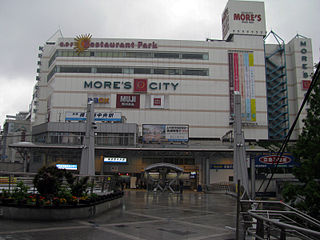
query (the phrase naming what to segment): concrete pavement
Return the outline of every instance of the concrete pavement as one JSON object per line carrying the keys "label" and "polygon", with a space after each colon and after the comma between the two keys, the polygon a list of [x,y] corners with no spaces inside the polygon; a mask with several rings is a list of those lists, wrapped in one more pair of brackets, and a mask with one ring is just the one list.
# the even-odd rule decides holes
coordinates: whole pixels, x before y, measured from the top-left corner
{"label": "concrete pavement", "polygon": [[181,195],[168,193],[157,193],[141,191],[125,191],[122,207],[115,208],[91,219],[79,220],[57,221],[28,221],[6,220],[0,218],[0,240],[8,239],[25,240],[33,239],[36,240],[65,240],[69,239],[86,240],[112,239],[119,240],[173,240],[178,239],[201,240],[217,239],[222,240],[228,240],[235,239],[235,232],[229,229],[235,227],[236,209],[236,199],[230,196],[223,194],[206,194],[194,192],[185,192]]}

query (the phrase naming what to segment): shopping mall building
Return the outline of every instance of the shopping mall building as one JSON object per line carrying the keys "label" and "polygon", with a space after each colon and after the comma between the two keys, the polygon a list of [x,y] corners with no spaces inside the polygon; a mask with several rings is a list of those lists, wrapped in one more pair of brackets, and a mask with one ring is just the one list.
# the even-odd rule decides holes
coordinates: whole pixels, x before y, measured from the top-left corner
{"label": "shopping mall building", "polygon": [[[136,176],[152,163],[165,162],[175,164],[183,168],[185,173],[196,174],[198,182],[207,184],[215,182],[232,180],[233,148],[234,92],[238,91],[241,96],[242,125],[247,145],[247,158],[261,154],[266,150],[259,147],[257,142],[284,139],[296,115],[311,80],[313,65],[311,39],[296,35],[287,45],[275,32],[267,35],[264,2],[255,2],[229,1],[222,14],[222,40],[207,39],[203,41],[147,39],[121,39],[99,38],[86,34],[70,37],[50,38],[39,50],[39,56],[37,82],[34,88],[31,115],[33,146],[38,151],[31,151],[31,169],[42,165],[59,163],[76,164],[79,169],[88,101],[94,103],[96,124],[95,141],[96,171],[106,173],[111,172]],[[292,139],[296,139],[302,128],[302,121],[298,121]],[[265,38],[273,38],[277,44],[266,44]]]}

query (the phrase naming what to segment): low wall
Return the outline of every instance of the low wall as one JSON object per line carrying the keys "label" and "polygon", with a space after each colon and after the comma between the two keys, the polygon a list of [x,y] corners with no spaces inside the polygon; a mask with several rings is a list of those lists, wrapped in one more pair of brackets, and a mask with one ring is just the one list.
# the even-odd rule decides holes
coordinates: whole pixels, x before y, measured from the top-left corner
{"label": "low wall", "polygon": [[40,208],[24,206],[20,207],[14,206],[0,206],[0,218],[8,219],[31,220],[62,220],[75,219],[88,218],[93,217],[102,213],[108,210],[122,205],[122,198],[118,198],[113,200],[107,201],[101,203],[89,205],[82,205],[71,207],[64,207],[56,208],[44,207]]}

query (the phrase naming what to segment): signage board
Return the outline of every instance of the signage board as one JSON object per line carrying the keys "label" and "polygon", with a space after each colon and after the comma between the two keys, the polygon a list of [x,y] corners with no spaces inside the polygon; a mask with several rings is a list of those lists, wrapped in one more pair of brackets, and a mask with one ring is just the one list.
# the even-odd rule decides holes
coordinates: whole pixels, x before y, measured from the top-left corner
{"label": "signage board", "polygon": [[[121,120],[121,116],[122,116],[120,112],[114,112],[116,113],[110,112],[95,112],[94,117],[94,121],[104,121],[120,122]],[[84,112],[66,112],[65,119],[65,121],[85,121],[86,119],[86,113]]]}
{"label": "signage board", "polygon": [[143,142],[145,143],[162,142],[188,142],[189,138],[189,126],[187,125],[157,124],[143,124],[142,127]]}
{"label": "signage board", "polygon": [[210,169],[233,169],[233,164],[211,164],[210,167]]}
{"label": "signage board", "polygon": [[140,95],[126,94],[117,94],[117,98],[116,107],[119,108],[140,108]]}
{"label": "signage board", "polygon": [[59,169],[73,170],[77,170],[77,164],[56,164],[56,167]]}
{"label": "signage board", "polygon": [[299,164],[294,161],[294,157],[292,155],[286,154],[282,155],[280,159],[279,160],[278,155],[272,154],[268,154],[270,155],[260,155],[255,157],[255,164],[256,168],[269,168],[276,167],[274,166],[278,163],[276,162],[279,161],[277,167],[282,168],[291,168],[298,165]]}
{"label": "signage board", "polygon": [[256,122],[256,104],[255,89],[254,66],[254,56],[253,52],[235,51],[231,51],[228,53],[229,71],[229,87],[230,119],[233,119],[234,111],[234,92],[236,91],[240,93],[241,97],[241,107],[242,121],[249,122]]}
{"label": "signage board", "polygon": [[104,157],[104,162],[107,163],[125,163],[127,162],[127,158],[113,157]]}
{"label": "signage board", "polygon": [[228,2],[222,15],[222,31],[223,39],[225,40],[229,39],[231,35],[235,34],[250,35],[257,35],[266,36],[266,25],[264,3],[262,2],[234,1],[228,1]]}
{"label": "signage board", "polygon": [[147,81],[147,79],[134,79],[134,92],[139,92],[146,93],[147,91],[148,86]]}
{"label": "signage board", "polygon": [[151,102],[150,107],[152,108],[156,108],[160,109],[164,108],[164,95],[151,95]]}

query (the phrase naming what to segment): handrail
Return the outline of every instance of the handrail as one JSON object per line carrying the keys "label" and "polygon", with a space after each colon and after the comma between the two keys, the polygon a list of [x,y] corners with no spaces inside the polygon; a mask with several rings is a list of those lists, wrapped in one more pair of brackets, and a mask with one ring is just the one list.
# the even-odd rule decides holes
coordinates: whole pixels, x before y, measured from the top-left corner
{"label": "handrail", "polygon": [[279,227],[280,228],[291,229],[308,234],[310,234],[317,237],[320,237],[320,232],[305,228],[300,227],[293,225],[280,222],[277,220],[272,219],[264,217],[258,214],[254,213],[255,210],[249,210],[248,213],[253,217],[257,219],[263,220],[263,221],[271,223],[274,225]]}
{"label": "handrail", "polygon": [[[251,224],[256,224],[256,233],[253,232],[254,228],[250,227],[247,227],[246,232],[252,235],[256,236],[256,239],[263,239],[264,234],[264,226],[270,227],[271,225],[275,227],[279,230],[280,239],[286,239],[285,235],[288,233],[296,235],[303,236],[308,239],[316,237],[316,239],[320,239],[320,231],[316,231],[320,228],[320,221],[304,213],[281,201],[259,200],[245,200],[243,199],[239,201],[243,204],[245,203],[250,204],[256,204],[255,208],[250,209],[242,213],[243,215],[247,215],[257,220],[257,222],[251,222]],[[256,209],[261,204],[268,204],[271,206],[267,209]],[[272,209],[276,205],[284,210]],[[313,229],[308,228],[303,225],[312,226]],[[269,232],[265,234],[270,234],[270,230]]]}

